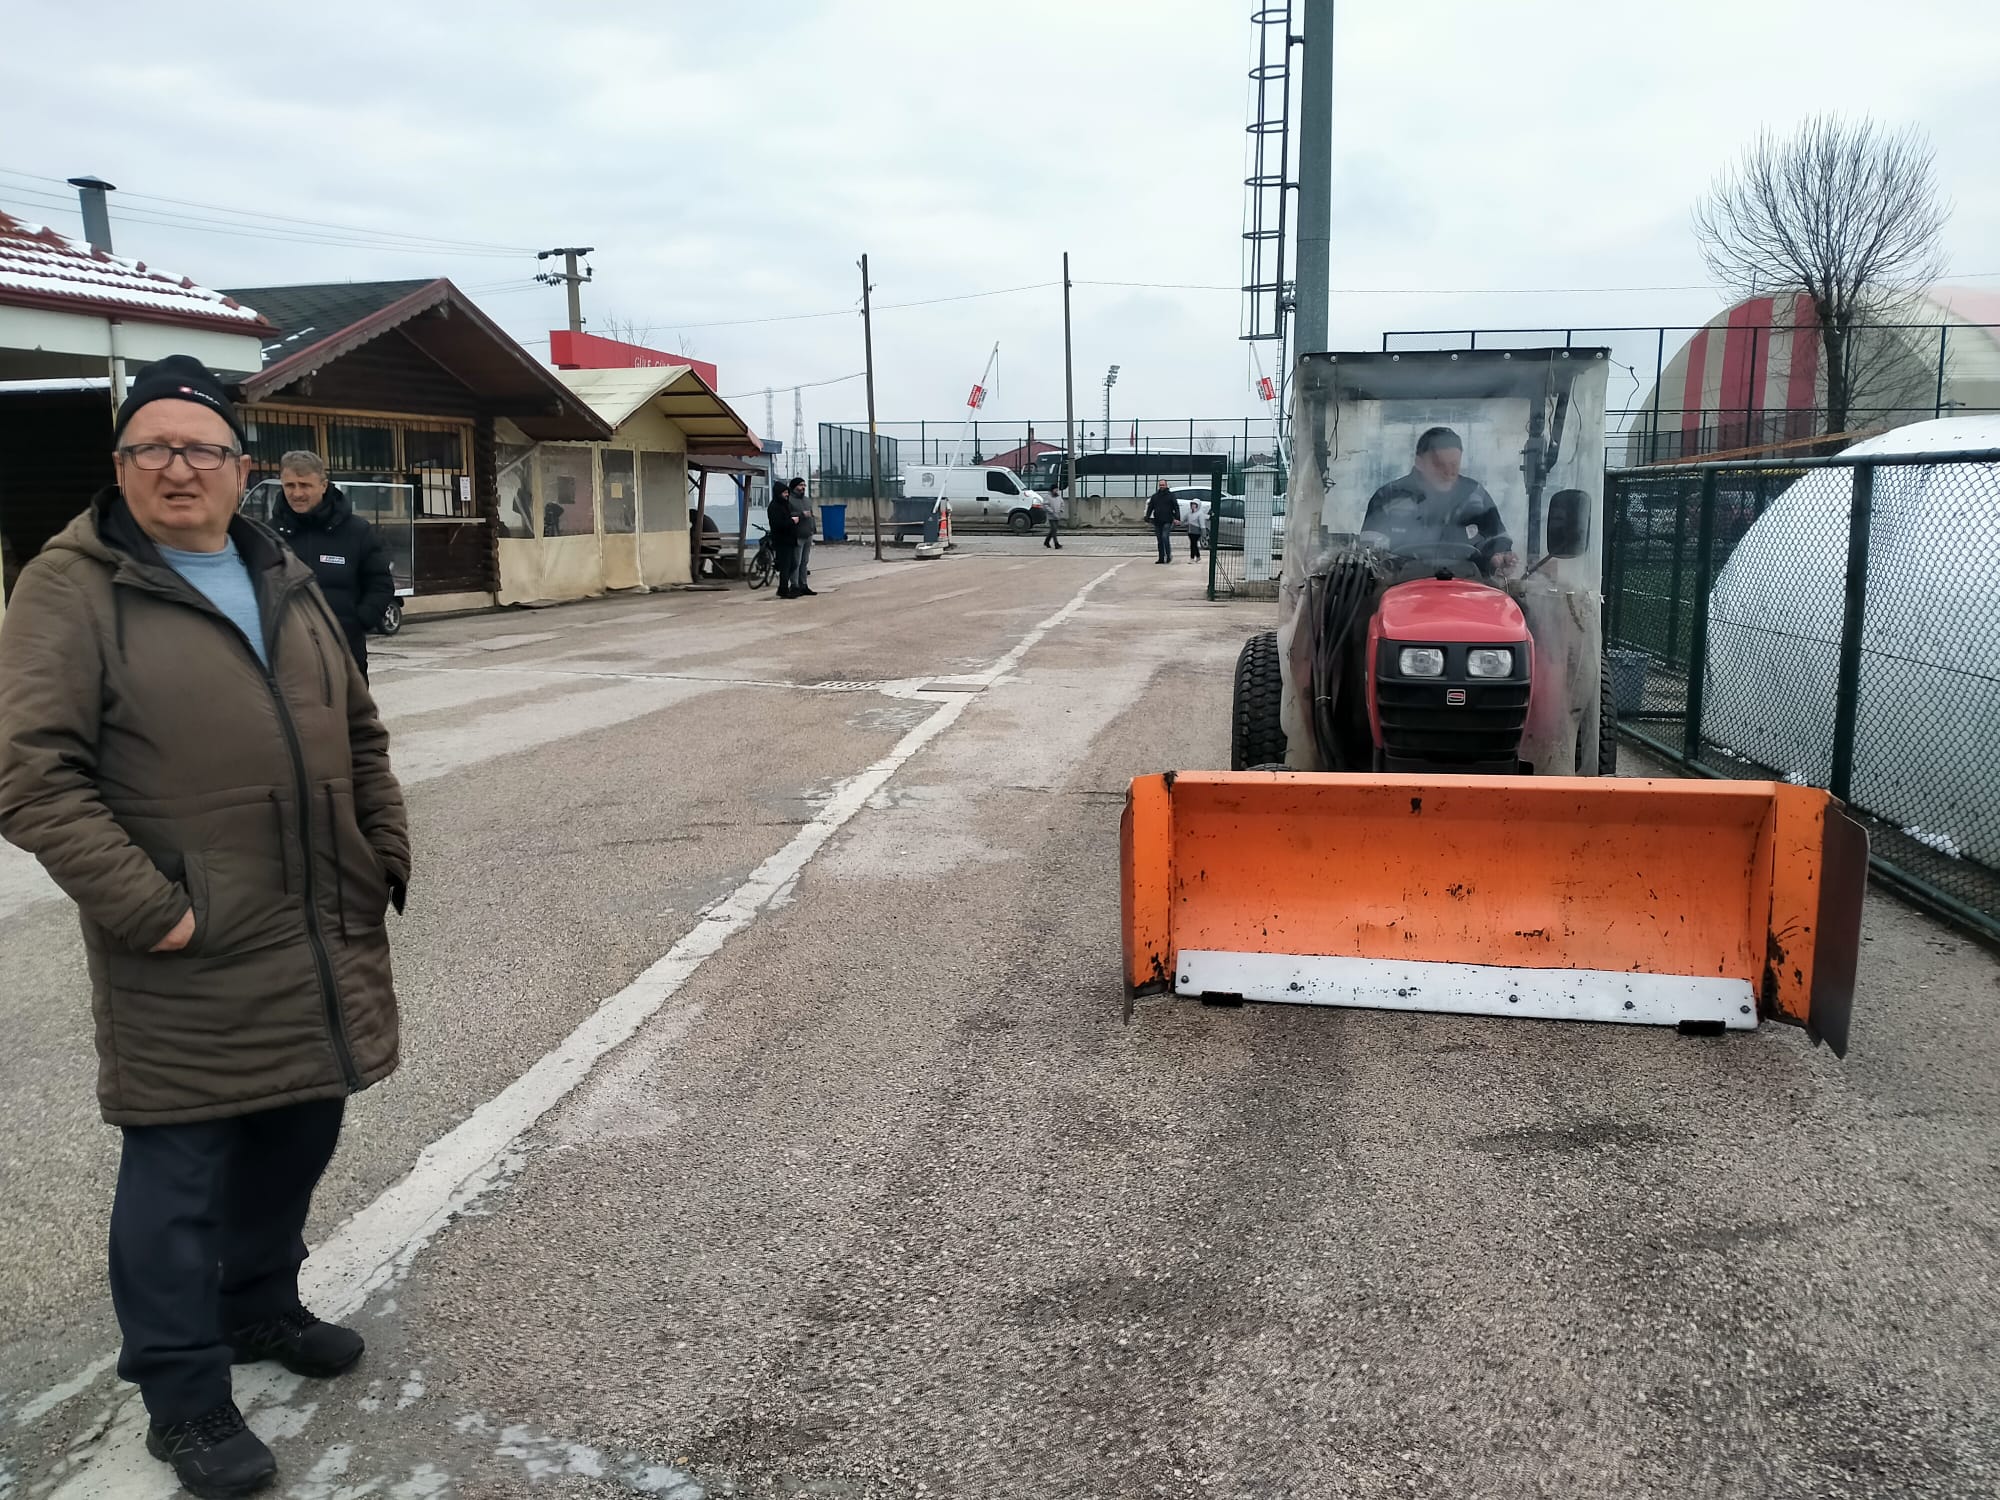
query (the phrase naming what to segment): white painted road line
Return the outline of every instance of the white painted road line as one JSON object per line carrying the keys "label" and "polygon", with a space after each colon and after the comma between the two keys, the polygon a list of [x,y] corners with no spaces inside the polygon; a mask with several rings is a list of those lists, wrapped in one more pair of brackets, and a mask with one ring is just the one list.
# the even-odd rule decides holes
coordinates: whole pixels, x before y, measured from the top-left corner
{"label": "white painted road line", "polygon": [[[817,853],[914,755],[957,721],[978,694],[918,695],[939,706],[883,758],[841,785],[820,813],[726,898],[704,912],[693,929],[621,991],[607,999],[557,1046],[445,1136],[425,1148],[409,1173],[345,1222],[313,1253],[303,1269],[301,1291],[307,1303],[323,1316],[337,1321],[354,1315],[373,1291],[397,1279],[435,1234],[504,1175],[510,1149],[538,1120],[587,1078],[597,1063],[661,1011],[702,965],[792,884]],[[164,1500],[178,1491],[169,1470],[145,1452],[146,1416],[136,1395],[129,1396],[100,1441],[65,1461],[73,1466],[54,1500]],[[1124,565],[1118,564],[1094,578],[978,677],[988,687],[1013,669],[1033,646],[1076,613],[1092,593]],[[297,1390],[296,1379],[255,1369],[237,1372],[237,1401],[246,1411]],[[689,1002],[665,1022],[683,1034],[700,1016],[702,1007]]]}

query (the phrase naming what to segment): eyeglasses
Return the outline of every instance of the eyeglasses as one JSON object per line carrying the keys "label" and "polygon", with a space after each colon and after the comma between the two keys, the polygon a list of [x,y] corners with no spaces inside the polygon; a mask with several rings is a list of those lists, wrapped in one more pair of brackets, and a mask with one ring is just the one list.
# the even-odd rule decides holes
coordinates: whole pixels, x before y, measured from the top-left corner
{"label": "eyeglasses", "polygon": [[122,446],[116,451],[138,469],[146,471],[166,470],[176,456],[184,457],[190,468],[199,471],[213,471],[221,468],[229,459],[239,456],[240,450],[228,446],[206,443],[182,445],[152,444]]}

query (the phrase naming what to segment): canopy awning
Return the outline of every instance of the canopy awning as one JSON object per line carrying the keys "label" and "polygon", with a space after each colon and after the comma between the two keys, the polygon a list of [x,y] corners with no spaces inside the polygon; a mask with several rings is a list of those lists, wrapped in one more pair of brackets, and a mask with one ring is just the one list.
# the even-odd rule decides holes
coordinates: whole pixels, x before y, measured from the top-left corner
{"label": "canopy awning", "polygon": [[689,461],[728,457],[760,457],[763,446],[744,420],[691,367],[672,365],[660,367],[557,371],[555,376],[615,429],[646,406],[676,424],[686,436]]}

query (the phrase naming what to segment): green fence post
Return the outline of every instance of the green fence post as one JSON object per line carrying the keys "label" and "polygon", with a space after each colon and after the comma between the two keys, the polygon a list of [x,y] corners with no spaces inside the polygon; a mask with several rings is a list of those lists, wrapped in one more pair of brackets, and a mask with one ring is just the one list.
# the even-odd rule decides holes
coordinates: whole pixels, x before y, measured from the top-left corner
{"label": "green fence post", "polygon": [[1219,536],[1219,505],[1222,489],[1222,480],[1220,474],[1212,477],[1209,514],[1210,518],[1209,534],[1205,539],[1209,545],[1209,572],[1206,598],[1211,601],[1216,599],[1217,566],[1218,550],[1215,544]]}
{"label": "green fence post", "polygon": [[1701,752],[1701,730],[1705,695],[1706,655],[1709,618],[1709,592],[1712,579],[1716,501],[1718,490],[1718,472],[1711,468],[1703,473],[1696,559],[1696,596],[1692,603],[1693,611],[1687,675],[1688,689],[1682,753],[1688,760],[1699,761]]}
{"label": "green fence post", "polygon": [[1860,464],[1853,471],[1843,622],[1838,661],[1832,756],[1828,790],[1844,802],[1850,802],[1865,610],[1875,468],[1870,464]]}
{"label": "green fence post", "polygon": [[1622,511],[1618,496],[1623,485],[1617,476],[1606,475],[1604,513],[1602,521],[1605,552],[1604,564],[1608,618],[1605,623],[1607,642],[1621,639],[1623,591],[1622,570],[1625,554],[1625,547],[1620,531]]}
{"label": "green fence post", "polygon": [[1673,553],[1663,657],[1670,666],[1680,661],[1679,631],[1686,535],[1686,510],[1687,488],[1685,480],[1677,477],[1675,488],[1676,511],[1673,538]]}

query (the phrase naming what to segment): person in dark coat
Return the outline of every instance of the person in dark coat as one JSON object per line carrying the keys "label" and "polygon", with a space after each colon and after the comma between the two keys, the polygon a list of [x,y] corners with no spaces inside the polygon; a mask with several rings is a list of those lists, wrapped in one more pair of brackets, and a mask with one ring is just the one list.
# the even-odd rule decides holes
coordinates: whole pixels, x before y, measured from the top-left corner
{"label": "person in dark coat", "polygon": [[1158,564],[1170,564],[1172,553],[1170,535],[1172,529],[1180,520],[1179,506],[1167,479],[1161,478],[1146,507],[1145,518],[1154,528],[1158,555],[1156,560]]}
{"label": "person in dark coat", "polygon": [[1392,549],[1434,545],[1463,540],[1481,552],[1491,570],[1504,574],[1512,572],[1519,562],[1492,496],[1479,482],[1461,472],[1463,445],[1459,435],[1449,427],[1433,426],[1418,437],[1412,471],[1381,486],[1369,500],[1362,530],[1386,536]]}
{"label": "person in dark coat", "polygon": [[139,372],[113,431],[116,481],[25,567],[0,632],[0,836],[31,853],[77,905],[91,980],[102,1116],[124,1134],[109,1229],[109,1291],[123,1336],[118,1373],[139,1386],[151,1420],[145,1444],[196,1495],[241,1495],[271,1483],[276,1462],[232,1401],[231,1363],[274,1360],[301,1377],[331,1378],[362,1358],[363,1336],[317,1318],[301,1304],[302,1233],[315,1187],[336,1147],[347,1097],[388,1077],[399,1061],[399,1023],[385,913],[402,909],[412,870],[407,815],[378,710],[306,564],[262,524],[237,512],[247,468],[243,425],[214,377],[189,356],[171,356]]}
{"label": "person in dark coat", "polygon": [[324,461],[314,452],[299,450],[282,455],[280,476],[286,504],[273,510],[271,525],[311,569],[344,634],[350,651],[365,680],[368,670],[366,635],[380,622],[396,594],[390,559],[373,525],[356,513],[340,490],[329,483]]}
{"label": "person in dark coat", "polygon": [[799,557],[799,520],[790,503],[788,487],[773,482],[767,504],[767,522],[768,532],[776,552],[778,581],[777,598],[788,599],[800,597],[796,582]]}

